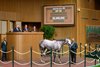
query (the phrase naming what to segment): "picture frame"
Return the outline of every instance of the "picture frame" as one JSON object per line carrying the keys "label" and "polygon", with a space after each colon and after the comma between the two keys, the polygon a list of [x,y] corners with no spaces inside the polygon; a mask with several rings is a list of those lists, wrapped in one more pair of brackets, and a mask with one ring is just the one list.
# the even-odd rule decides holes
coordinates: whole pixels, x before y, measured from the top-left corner
{"label": "picture frame", "polygon": [[90,43],[93,42],[100,42],[100,25],[89,25],[87,26],[86,27],[86,42]]}
{"label": "picture frame", "polygon": [[48,25],[61,26],[73,26],[75,23],[75,4],[67,4],[65,5],[50,5],[44,6],[44,25]]}

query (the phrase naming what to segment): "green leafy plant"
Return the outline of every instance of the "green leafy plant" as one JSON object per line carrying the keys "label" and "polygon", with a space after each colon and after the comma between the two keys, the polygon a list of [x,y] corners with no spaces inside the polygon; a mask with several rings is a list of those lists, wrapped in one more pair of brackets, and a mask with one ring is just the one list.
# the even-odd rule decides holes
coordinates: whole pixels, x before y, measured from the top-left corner
{"label": "green leafy plant", "polygon": [[52,26],[48,25],[45,25],[41,26],[40,30],[44,32],[44,38],[49,39],[51,39],[53,37],[55,30],[56,29]]}
{"label": "green leafy plant", "polygon": [[100,63],[97,64],[92,66],[88,66],[91,67],[100,67]]}

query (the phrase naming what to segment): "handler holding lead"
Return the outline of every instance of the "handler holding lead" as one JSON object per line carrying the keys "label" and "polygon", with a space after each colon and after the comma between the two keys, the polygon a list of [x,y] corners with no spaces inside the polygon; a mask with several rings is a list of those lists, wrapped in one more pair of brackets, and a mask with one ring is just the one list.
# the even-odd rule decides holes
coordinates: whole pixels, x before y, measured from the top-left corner
{"label": "handler holding lead", "polygon": [[72,38],[71,47],[70,46],[71,53],[70,51],[71,57],[71,62],[76,63],[76,55],[78,46],[77,43],[76,43],[74,38]]}

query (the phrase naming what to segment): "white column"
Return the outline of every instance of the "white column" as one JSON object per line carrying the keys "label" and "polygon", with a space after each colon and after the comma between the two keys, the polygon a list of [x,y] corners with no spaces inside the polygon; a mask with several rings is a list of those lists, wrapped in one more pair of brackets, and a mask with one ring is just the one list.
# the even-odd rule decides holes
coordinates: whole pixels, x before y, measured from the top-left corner
{"label": "white column", "polygon": [[1,34],[6,34],[7,30],[7,21],[1,21]]}

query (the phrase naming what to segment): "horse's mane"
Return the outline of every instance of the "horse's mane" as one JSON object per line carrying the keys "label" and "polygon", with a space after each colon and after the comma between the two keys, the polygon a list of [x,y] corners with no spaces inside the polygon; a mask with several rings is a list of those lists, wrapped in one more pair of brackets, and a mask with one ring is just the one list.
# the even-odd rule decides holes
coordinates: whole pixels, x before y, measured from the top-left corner
{"label": "horse's mane", "polygon": [[[50,41],[56,40],[54,41],[65,41],[65,39],[54,39]],[[43,39],[46,40],[50,40],[48,39]]]}
{"label": "horse's mane", "polygon": [[55,41],[65,41],[65,39],[58,39]]}

